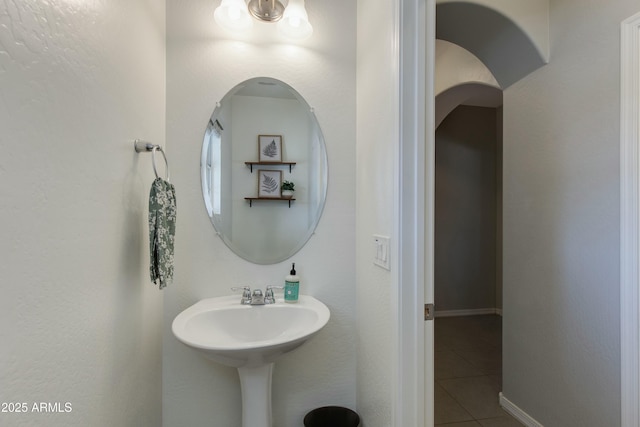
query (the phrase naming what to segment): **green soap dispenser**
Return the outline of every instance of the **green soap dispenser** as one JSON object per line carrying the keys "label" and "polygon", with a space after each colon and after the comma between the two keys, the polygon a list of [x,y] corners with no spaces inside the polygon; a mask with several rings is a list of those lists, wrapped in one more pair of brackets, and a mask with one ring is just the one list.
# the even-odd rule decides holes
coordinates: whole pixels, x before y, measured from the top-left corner
{"label": "green soap dispenser", "polygon": [[285,302],[290,303],[295,303],[298,301],[299,293],[299,278],[296,274],[295,263],[292,263],[292,268],[289,275],[285,276],[285,288],[284,290]]}

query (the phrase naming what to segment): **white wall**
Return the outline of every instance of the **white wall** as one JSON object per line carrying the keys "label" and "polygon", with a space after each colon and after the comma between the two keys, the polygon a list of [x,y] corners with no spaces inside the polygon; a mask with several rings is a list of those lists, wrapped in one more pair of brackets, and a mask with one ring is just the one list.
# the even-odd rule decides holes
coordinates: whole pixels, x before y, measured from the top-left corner
{"label": "white wall", "polygon": [[[548,20],[549,0],[474,0],[471,4],[481,6],[489,9],[494,10],[516,24],[527,36],[545,61],[548,61],[550,48],[549,43],[549,24]],[[458,0],[437,0],[438,5],[450,3],[458,3]],[[484,34],[490,35],[495,28],[489,28],[490,31]],[[508,58],[506,54],[504,60]]]}
{"label": "white wall", "polygon": [[438,311],[490,309],[497,308],[497,189],[497,110],[493,108],[458,106],[442,123],[436,131],[435,204],[435,243],[434,248],[435,270],[434,278],[435,302]]}
{"label": "white wall", "polygon": [[[263,288],[267,284],[282,284],[293,260],[301,280],[301,292],[315,296],[327,304],[331,311],[331,321],[317,337],[276,364],[273,381],[274,426],[286,427],[300,425],[304,414],[315,407],[331,404],[356,407],[355,255],[355,35],[355,3],[336,0],[306,3],[315,34],[307,41],[291,44],[277,37],[273,26],[257,23],[250,34],[233,38],[213,22],[213,12],[218,2],[195,0],[187,2],[168,2],[167,7],[167,136],[178,200],[175,284],[166,289],[163,361],[164,427],[197,426],[238,427],[241,415],[239,382],[236,370],[212,363],[177,341],[170,332],[171,321],[180,311],[202,298],[230,294],[229,286],[244,284]],[[230,251],[216,235],[207,216],[201,194],[199,162],[203,134],[216,102],[239,82],[258,75],[284,80],[300,93],[314,109],[325,138],[328,153],[329,183],[327,203],[315,233],[304,248],[290,260],[275,265],[263,266],[248,263]]]}
{"label": "white wall", "polygon": [[[0,246],[0,402],[27,402],[28,413],[0,413],[0,426],[161,426],[161,354],[162,294],[148,279],[147,195],[153,176],[150,156],[135,154],[132,141],[138,137],[164,145],[165,117],[165,65],[164,1],[122,0],[118,1],[10,1],[0,4],[0,203],[2,242]],[[33,402],[70,403],[71,412],[51,414],[31,412]]]}
{"label": "white wall", "polygon": [[[392,278],[390,272],[373,264],[373,234],[387,235],[394,239],[393,231],[395,163],[396,159],[398,95],[397,90],[397,70],[392,66],[398,62],[394,36],[395,2],[384,2],[358,1],[358,9],[357,140],[357,273],[358,333],[357,384],[358,410],[366,427],[391,426],[393,421],[394,379],[393,352],[395,316],[393,306]],[[391,259],[392,269],[397,265],[397,260]]]}
{"label": "white wall", "polygon": [[435,104],[435,123],[436,129],[449,114],[458,106],[463,104],[490,107],[497,107],[502,104],[502,90],[490,70],[472,53],[458,45],[442,40],[436,40],[435,48],[435,66],[434,87],[436,95]]}
{"label": "white wall", "polygon": [[552,62],[504,91],[504,346],[503,389],[506,397],[545,426],[620,426],[619,253],[619,73],[620,21],[638,11],[637,1],[629,0],[584,2],[577,0],[555,0],[550,3]]}
{"label": "white wall", "polygon": [[549,12],[549,0],[478,0],[461,2],[452,0],[437,0],[436,37],[456,44],[465,48],[475,55],[490,69],[502,88],[508,87],[528,74],[548,62],[549,54],[548,28]]}

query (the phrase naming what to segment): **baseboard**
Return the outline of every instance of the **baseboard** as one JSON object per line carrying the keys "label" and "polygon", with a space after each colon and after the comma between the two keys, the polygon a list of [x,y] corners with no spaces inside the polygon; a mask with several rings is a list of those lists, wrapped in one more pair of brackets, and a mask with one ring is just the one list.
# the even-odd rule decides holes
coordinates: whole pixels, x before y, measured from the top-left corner
{"label": "baseboard", "polygon": [[447,310],[435,311],[435,317],[448,317],[467,316],[480,315],[495,314],[502,315],[502,309],[492,308],[483,308],[481,309],[474,309],[452,310]]}
{"label": "baseboard", "polygon": [[533,418],[513,403],[506,398],[501,391],[499,394],[499,402],[502,408],[511,415],[526,426],[529,427],[545,427],[538,422]]}

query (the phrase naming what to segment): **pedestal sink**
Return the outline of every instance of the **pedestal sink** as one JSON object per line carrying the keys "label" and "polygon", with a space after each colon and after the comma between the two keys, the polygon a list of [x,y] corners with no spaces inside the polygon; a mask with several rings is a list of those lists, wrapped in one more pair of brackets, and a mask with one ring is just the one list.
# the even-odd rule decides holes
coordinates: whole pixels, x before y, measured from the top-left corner
{"label": "pedestal sink", "polygon": [[292,304],[281,302],[264,305],[242,305],[237,295],[204,299],[189,307],[179,314],[173,321],[172,330],[177,339],[218,363],[237,368],[240,379],[242,395],[242,427],[271,427],[271,381],[274,363],[280,356],[297,348],[311,338],[326,325],[330,316],[328,308],[321,302],[311,296],[300,295],[298,303]]}

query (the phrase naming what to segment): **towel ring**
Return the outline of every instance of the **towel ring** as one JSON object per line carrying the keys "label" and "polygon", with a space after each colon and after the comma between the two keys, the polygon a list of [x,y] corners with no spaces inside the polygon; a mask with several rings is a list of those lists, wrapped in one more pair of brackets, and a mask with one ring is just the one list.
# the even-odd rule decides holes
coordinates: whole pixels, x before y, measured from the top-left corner
{"label": "towel ring", "polygon": [[155,155],[156,151],[160,151],[161,152],[165,162],[165,166],[166,176],[165,180],[168,181],[170,177],[168,161],[164,151],[159,145],[154,145],[152,149],[152,163],[154,171],[155,174],[158,179],[159,175],[157,171],[155,159]]}
{"label": "towel ring", "polygon": [[163,149],[160,145],[156,145],[140,140],[135,140],[134,145],[135,151],[139,153],[142,152],[152,152],[152,161],[153,169],[157,179],[160,177],[158,173],[155,158],[156,151],[160,151],[164,159],[166,167],[166,176],[165,180],[169,182],[170,176],[169,167],[167,158],[165,153]]}

